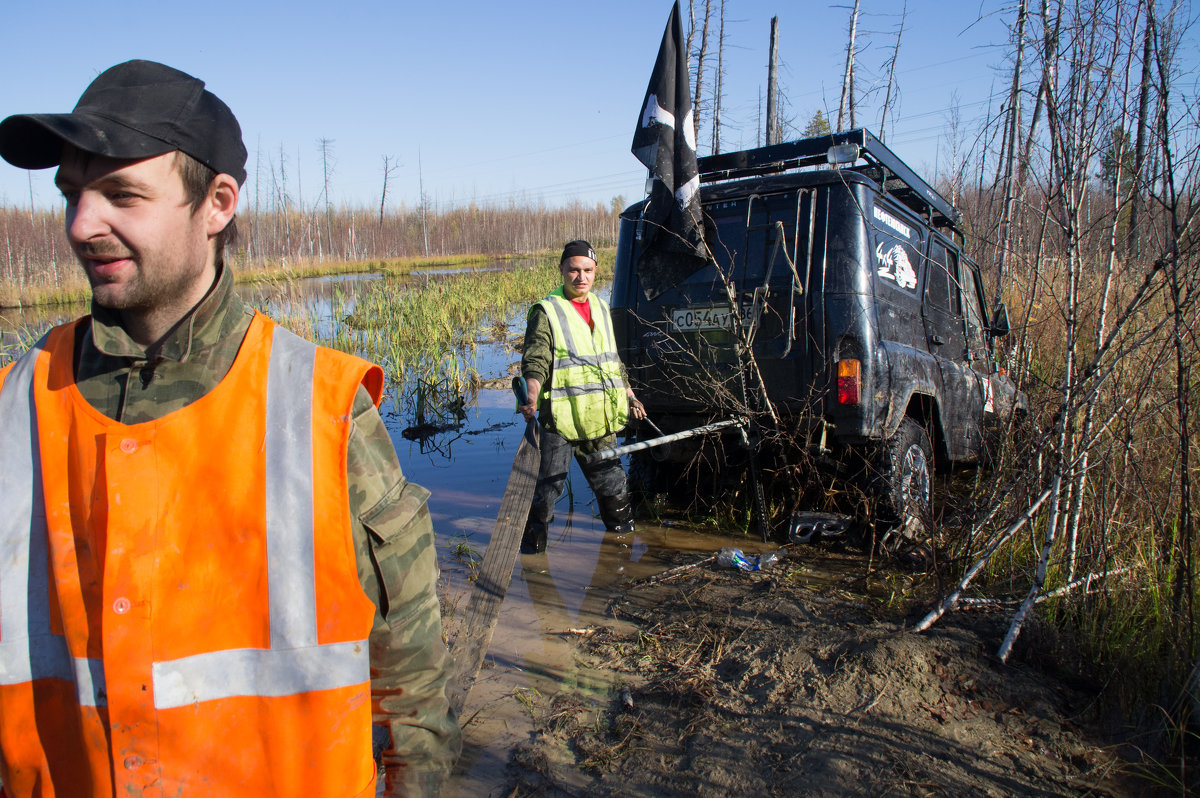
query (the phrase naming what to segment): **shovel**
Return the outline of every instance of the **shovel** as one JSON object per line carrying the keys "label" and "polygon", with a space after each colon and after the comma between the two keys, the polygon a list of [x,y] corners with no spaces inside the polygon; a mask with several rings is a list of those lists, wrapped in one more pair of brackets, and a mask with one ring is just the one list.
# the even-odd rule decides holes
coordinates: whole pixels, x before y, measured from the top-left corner
{"label": "shovel", "polygon": [[[447,695],[455,714],[460,713],[489,647],[503,599],[509,586],[537,481],[540,463],[539,440],[539,427],[535,419],[530,418],[518,447],[494,527],[467,608],[464,627],[453,648],[454,668],[447,687]],[[529,398],[524,377],[513,377],[512,386],[519,405],[528,404]]]}

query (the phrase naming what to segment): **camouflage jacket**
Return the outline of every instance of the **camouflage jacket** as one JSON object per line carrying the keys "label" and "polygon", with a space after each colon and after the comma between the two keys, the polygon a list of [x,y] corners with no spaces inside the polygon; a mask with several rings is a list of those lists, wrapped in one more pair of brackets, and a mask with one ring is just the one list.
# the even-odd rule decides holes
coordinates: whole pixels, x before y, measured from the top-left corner
{"label": "camouflage jacket", "polygon": [[[347,455],[353,533],[360,583],[377,608],[370,640],[372,695],[375,721],[390,730],[392,745],[382,753],[390,795],[434,795],[448,774],[460,750],[460,730],[445,698],[445,685],[452,666],[443,638],[440,610],[435,588],[438,574],[434,535],[423,489],[403,491],[406,484],[391,439],[367,391],[360,386],[354,405],[354,422]],[[107,417],[129,425],[159,418],[202,397],[220,382],[231,367],[254,313],[233,291],[233,277],[226,267],[207,297],[150,353],[136,345],[120,325],[117,314],[94,305],[91,325],[83,327],[76,346],[77,386],[88,402]]]}

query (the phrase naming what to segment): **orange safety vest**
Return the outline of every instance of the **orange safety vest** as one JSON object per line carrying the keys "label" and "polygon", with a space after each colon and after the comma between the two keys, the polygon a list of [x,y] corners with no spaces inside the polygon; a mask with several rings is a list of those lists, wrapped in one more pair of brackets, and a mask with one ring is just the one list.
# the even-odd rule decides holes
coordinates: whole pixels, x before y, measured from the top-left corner
{"label": "orange safety vest", "polygon": [[355,390],[364,384],[379,402],[382,370],[355,357],[312,345],[257,314],[230,371],[208,395],[157,420],[126,426],[91,408],[73,382],[73,346],[77,323],[56,328],[0,376],[0,777],[8,796],[353,796],[374,794],[368,640],[375,610],[359,583],[352,540],[345,464]]}

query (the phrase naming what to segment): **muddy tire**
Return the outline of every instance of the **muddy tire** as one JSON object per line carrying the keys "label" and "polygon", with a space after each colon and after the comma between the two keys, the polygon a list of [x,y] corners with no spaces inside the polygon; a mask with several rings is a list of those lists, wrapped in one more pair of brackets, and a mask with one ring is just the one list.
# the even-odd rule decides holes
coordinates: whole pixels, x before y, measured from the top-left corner
{"label": "muddy tire", "polygon": [[893,437],[882,448],[875,470],[876,523],[879,545],[893,551],[904,544],[925,544],[930,542],[932,529],[933,452],[928,435],[922,427],[910,418],[904,418]]}

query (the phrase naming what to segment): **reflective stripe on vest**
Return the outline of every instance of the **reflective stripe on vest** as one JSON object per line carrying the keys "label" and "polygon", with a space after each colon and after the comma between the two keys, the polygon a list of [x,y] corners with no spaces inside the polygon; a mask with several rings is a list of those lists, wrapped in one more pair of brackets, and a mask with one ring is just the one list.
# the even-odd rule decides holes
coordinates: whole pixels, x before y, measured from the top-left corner
{"label": "reflective stripe on vest", "polygon": [[[266,532],[271,648],[214,651],[152,664],[155,708],[164,709],[235,696],[282,696],[362,684],[369,680],[369,650],[364,640],[317,645],[312,435],[314,345],[279,327],[274,331],[267,375],[266,468]],[[45,338],[10,369],[0,393],[0,508],[0,615],[0,684],[11,685],[39,679],[74,680],[81,705],[105,705],[104,673],[101,661],[70,657],[65,638],[50,632],[47,536],[33,388],[35,364]]]}
{"label": "reflective stripe on vest", "polygon": [[[33,389],[34,366],[46,343],[45,336],[10,368],[0,393],[0,507],[5,509],[0,515],[0,684],[16,684],[47,678],[74,682],[79,703],[88,707],[106,704],[103,667],[99,660],[70,657],[65,637],[51,632],[48,600],[49,592],[49,557]],[[30,604],[30,594],[44,599]]]}
{"label": "reflective stripe on vest", "polygon": [[549,385],[543,389],[549,397],[556,430],[569,439],[595,439],[617,431],[625,425],[628,412],[625,383],[616,349],[615,336],[608,307],[599,297],[589,294],[594,330],[589,330],[585,322],[559,289],[539,302],[550,322],[554,338],[554,360]]}

